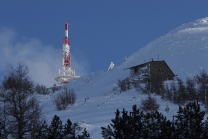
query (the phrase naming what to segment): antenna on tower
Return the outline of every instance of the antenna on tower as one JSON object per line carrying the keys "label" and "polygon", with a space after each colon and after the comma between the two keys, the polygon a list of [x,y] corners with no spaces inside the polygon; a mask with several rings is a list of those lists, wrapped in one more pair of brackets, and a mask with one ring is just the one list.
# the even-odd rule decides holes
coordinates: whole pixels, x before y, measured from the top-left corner
{"label": "antenna on tower", "polygon": [[70,42],[68,38],[68,24],[66,21],[65,26],[65,36],[63,40],[63,50],[62,65],[62,69],[59,69],[59,76],[58,76],[54,79],[60,84],[64,84],[69,82],[69,80],[81,77],[79,76],[75,76],[75,70],[72,70],[71,68],[71,64],[70,49]]}

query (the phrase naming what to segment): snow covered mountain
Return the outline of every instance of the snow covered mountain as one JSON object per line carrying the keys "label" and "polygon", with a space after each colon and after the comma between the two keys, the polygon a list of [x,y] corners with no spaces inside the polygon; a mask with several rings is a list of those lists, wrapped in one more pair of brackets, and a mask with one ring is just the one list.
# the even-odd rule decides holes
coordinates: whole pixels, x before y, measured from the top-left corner
{"label": "snow covered mountain", "polygon": [[[101,88],[112,87],[116,83],[118,78],[121,79],[129,75],[129,70],[123,70],[129,67],[144,63],[149,61],[153,58],[154,60],[158,60],[158,55],[160,60],[165,60],[169,66],[176,75],[181,78],[192,77],[196,75],[200,70],[205,69],[205,71],[208,71],[208,64],[206,64],[208,57],[208,17],[206,18],[200,19],[193,22],[188,23],[174,29],[167,34],[155,40],[133,54],[128,58],[120,65],[112,70],[108,71],[103,71],[91,74],[87,76],[81,78],[76,81],[69,84],[69,86],[73,86],[82,80],[88,80],[89,82],[85,85],[89,87],[98,88],[103,87]],[[97,79],[100,79],[98,83]]]}
{"label": "snow covered mountain", "polygon": [[[123,79],[130,74],[129,70],[124,70],[126,68],[147,62],[153,59],[156,60],[165,60],[174,73],[180,78],[184,79],[188,77],[192,78],[202,70],[208,71],[208,63],[206,63],[208,58],[208,16],[207,18],[199,19],[193,22],[188,23],[174,29],[167,34],[155,40],[133,54],[126,59],[123,63],[111,70],[101,71],[84,76],[72,81],[66,85],[67,87],[72,88],[76,91],[77,97],[77,101],[75,105],[70,107],[64,111],[56,111],[52,101],[54,97],[48,96],[41,97],[41,102],[44,106],[44,112],[49,122],[55,114],[61,117],[64,122],[69,118],[74,122],[77,121],[83,121],[92,139],[97,139],[102,138],[100,126],[106,126],[112,121],[110,121],[115,115],[114,113],[117,108],[121,110],[123,107],[127,110],[131,110],[133,104],[140,105],[145,96],[140,93],[133,90],[125,92],[121,94],[111,89],[116,86],[118,79]],[[160,112],[164,114],[165,116],[170,117],[178,111],[178,106],[162,100],[156,95],[157,101],[160,105]],[[165,113],[164,110],[167,103],[170,108],[170,113]],[[84,100],[88,97],[87,101]]]}

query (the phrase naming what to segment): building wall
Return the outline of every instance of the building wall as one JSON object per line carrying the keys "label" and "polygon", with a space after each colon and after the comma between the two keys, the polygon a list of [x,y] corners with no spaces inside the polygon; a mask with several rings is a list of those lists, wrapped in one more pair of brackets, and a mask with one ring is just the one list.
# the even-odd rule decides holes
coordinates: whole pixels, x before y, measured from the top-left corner
{"label": "building wall", "polygon": [[130,69],[130,76],[131,78],[135,78],[135,77],[142,80],[143,78],[147,78],[151,75],[148,74],[150,74],[149,69],[149,63],[145,64],[137,66],[136,66]]}
{"label": "building wall", "polygon": [[152,78],[156,77],[161,79],[164,80],[168,80],[166,79],[171,80],[173,80],[174,76],[174,75],[168,66],[164,61],[153,61],[151,62],[150,63],[151,66],[150,69],[151,78]]}
{"label": "building wall", "polygon": [[174,76],[173,72],[171,70],[165,62],[166,61],[153,61],[140,65],[130,68],[130,77],[135,78],[135,77],[140,79],[145,78],[147,78],[151,80],[151,79],[156,78],[160,78],[162,80],[173,80]]}

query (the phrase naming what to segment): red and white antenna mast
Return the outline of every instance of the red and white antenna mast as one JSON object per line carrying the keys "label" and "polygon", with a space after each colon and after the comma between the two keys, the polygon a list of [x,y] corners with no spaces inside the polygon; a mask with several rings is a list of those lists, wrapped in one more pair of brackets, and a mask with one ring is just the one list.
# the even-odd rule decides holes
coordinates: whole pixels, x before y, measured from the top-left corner
{"label": "red and white antenna mast", "polygon": [[59,76],[61,73],[62,75],[66,75],[70,74],[70,70],[71,72],[70,67],[70,48],[69,44],[70,45],[68,37],[68,23],[66,23],[65,26],[65,38],[63,40],[63,51],[62,66],[62,71],[60,70],[62,72],[59,72]]}
{"label": "red and white antenna mast", "polygon": [[75,76],[75,70],[72,70],[71,68],[71,64],[70,49],[70,42],[68,36],[68,23],[66,23],[65,26],[65,36],[63,40],[63,52],[62,65],[62,69],[59,70],[59,76],[54,79],[59,83],[62,84],[68,83],[70,79],[78,78],[81,76]]}

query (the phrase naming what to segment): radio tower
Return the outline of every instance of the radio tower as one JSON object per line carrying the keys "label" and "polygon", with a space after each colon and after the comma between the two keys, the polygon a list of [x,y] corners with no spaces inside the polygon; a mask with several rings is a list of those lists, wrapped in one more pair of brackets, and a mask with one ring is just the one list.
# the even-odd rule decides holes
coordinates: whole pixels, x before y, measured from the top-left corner
{"label": "radio tower", "polygon": [[63,40],[63,52],[62,65],[62,69],[59,69],[59,76],[58,76],[54,79],[60,84],[64,84],[69,82],[69,80],[81,77],[79,76],[75,76],[75,70],[72,70],[71,68],[71,64],[70,49],[70,43],[68,37],[68,23],[66,23],[65,26],[65,38]]}

